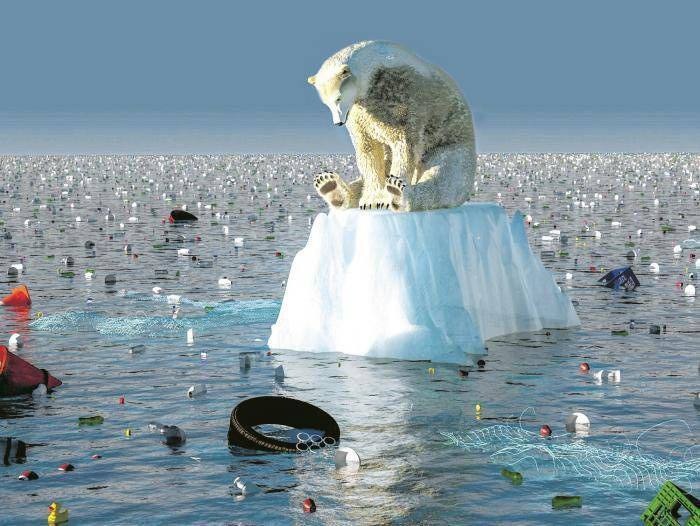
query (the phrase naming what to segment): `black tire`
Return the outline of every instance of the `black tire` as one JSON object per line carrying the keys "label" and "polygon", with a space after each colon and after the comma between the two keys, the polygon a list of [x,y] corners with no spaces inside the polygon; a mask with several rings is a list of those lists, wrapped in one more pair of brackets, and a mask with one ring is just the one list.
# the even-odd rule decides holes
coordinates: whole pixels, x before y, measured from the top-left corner
{"label": "black tire", "polygon": [[264,424],[278,424],[300,429],[313,429],[321,431],[324,438],[329,437],[333,438],[337,443],[340,439],[340,433],[338,425],[332,416],[321,409],[309,403],[287,397],[263,396],[248,399],[238,404],[231,412],[228,440],[229,444],[248,449],[275,452],[298,452],[295,442],[289,442],[276,439],[255,431],[252,427]]}

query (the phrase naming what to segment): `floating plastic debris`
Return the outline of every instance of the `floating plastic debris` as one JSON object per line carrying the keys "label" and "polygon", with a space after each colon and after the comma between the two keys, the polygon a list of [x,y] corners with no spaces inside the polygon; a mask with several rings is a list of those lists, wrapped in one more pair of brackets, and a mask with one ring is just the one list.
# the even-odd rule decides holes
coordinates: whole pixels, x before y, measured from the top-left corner
{"label": "floating plastic debris", "polygon": [[506,478],[510,480],[514,485],[520,485],[523,481],[523,477],[521,473],[516,471],[512,471],[505,468],[501,469],[501,475]]}
{"label": "floating plastic debris", "polygon": [[104,418],[100,415],[95,415],[91,416],[79,417],[78,420],[79,425],[83,426],[84,425],[98,425],[104,423]]}
{"label": "floating plastic debris", "polygon": [[188,398],[194,398],[202,395],[207,393],[207,386],[204,384],[195,384],[188,389],[187,394]]}
{"label": "floating plastic debris", "polygon": [[583,501],[581,496],[554,496],[552,499],[552,508],[557,509],[571,508],[578,507],[582,507],[582,503]]}
{"label": "floating plastic debris", "polygon": [[598,280],[604,287],[616,289],[623,288],[629,291],[633,290],[640,285],[640,282],[630,267],[623,267],[612,270]]}

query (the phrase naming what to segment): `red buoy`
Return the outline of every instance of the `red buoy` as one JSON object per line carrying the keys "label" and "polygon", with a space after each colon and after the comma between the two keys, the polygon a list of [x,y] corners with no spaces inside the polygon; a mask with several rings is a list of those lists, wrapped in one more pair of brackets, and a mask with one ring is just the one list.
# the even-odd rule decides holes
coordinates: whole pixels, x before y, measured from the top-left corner
{"label": "red buoy", "polygon": [[28,471],[24,471],[18,476],[19,480],[35,480],[39,478],[37,474],[33,471],[26,470]]}
{"label": "red buoy", "polygon": [[313,499],[309,498],[308,498],[303,501],[303,509],[305,513],[314,513],[316,510],[316,505]]}
{"label": "red buoy", "polygon": [[582,372],[589,372],[590,368],[589,364],[586,362],[581,362],[579,366],[579,370]]}
{"label": "red buoy", "polygon": [[540,436],[544,437],[548,437],[551,436],[552,432],[551,428],[547,425],[546,424],[541,426],[540,431]]}
{"label": "red buoy", "polygon": [[31,300],[30,296],[29,291],[26,285],[22,284],[13,289],[10,294],[3,298],[0,302],[0,304],[7,306],[14,306],[25,307],[31,305]]}
{"label": "red buoy", "polygon": [[29,394],[41,384],[46,385],[48,391],[61,385],[61,381],[54,377],[45,370],[38,368],[11,352],[4,346],[0,346],[0,396],[11,396],[21,394]]}
{"label": "red buoy", "polygon": [[59,471],[69,472],[74,470],[75,469],[73,465],[69,463],[64,463],[59,466]]}

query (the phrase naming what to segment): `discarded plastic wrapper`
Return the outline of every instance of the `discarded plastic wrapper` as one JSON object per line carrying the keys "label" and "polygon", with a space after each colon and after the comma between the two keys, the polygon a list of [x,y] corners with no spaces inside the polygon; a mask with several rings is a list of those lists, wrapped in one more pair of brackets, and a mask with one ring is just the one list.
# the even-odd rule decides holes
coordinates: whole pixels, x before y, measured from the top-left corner
{"label": "discarded plastic wrapper", "polygon": [[607,288],[617,289],[622,288],[629,291],[633,290],[641,284],[638,279],[630,267],[624,267],[612,270],[597,281]]}

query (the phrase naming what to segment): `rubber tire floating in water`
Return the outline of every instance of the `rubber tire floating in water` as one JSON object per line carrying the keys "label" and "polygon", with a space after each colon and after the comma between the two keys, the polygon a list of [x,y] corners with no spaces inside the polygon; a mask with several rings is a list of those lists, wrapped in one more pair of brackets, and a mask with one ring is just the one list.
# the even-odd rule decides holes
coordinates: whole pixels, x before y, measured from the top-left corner
{"label": "rubber tire floating in water", "polygon": [[264,451],[297,453],[296,443],[276,439],[258,432],[252,427],[264,424],[277,424],[299,429],[313,429],[321,431],[324,438],[331,437],[338,443],[340,436],[340,431],[337,423],[332,416],[321,409],[309,403],[286,397],[264,396],[247,399],[240,403],[232,410],[228,435],[229,445],[235,445],[243,448]]}

